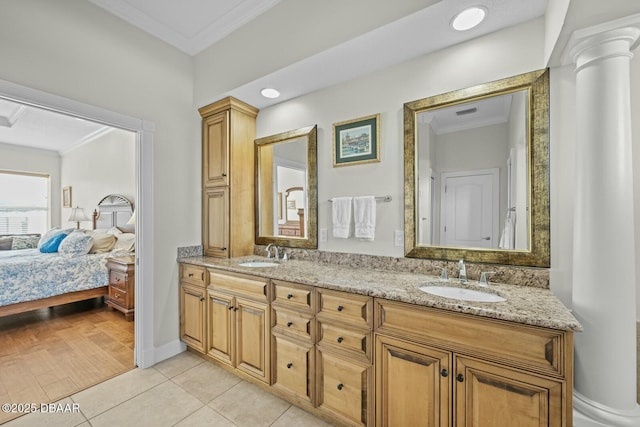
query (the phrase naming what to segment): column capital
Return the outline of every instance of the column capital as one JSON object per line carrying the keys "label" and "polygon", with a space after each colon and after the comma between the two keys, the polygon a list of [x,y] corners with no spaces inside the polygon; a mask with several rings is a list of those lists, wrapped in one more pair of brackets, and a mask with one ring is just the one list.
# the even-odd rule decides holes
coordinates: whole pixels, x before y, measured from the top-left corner
{"label": "column capital", "polygon": [[596,60],[612,56],[626,55],[631,56],[631,51],[640,44],[640,13],[574,31],[571,35],[564,49],[561,59],[562,65],[576,63],[578,69]]}

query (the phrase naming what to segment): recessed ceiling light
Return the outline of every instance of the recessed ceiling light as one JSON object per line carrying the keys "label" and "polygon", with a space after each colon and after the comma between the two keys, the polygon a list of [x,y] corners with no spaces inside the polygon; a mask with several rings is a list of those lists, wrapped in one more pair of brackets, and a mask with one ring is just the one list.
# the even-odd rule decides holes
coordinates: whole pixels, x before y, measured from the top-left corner
{"label": "recessed ceiling light", "polygon": [[480,6],[473,6],[462,11],[455,16],[451,22],[451,26],[456,30],[460,31],[464,31],[475,27],[481,23],[486,16],[486,9]]}
{"label": "recessed ceiling light", "polygon": [[280,92],[278,90],[271,88],[265,88],[261,90],[262,97],[263,96],[267,98],[276,98],[280,96]]}

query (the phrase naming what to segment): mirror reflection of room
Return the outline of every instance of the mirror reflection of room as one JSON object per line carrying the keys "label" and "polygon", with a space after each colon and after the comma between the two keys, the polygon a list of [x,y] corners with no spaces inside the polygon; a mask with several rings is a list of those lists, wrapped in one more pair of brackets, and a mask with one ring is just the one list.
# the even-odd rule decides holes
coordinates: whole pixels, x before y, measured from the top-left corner
{"label": "mirror reflection of room", "polygon": [[[272,145],[272,162],[259,162],[262,189],[268,185],[272,190],[262,194],[272,199],[273,219],[271,225],[266,221],[262,221],[260,235],[265,236],[280,236],[290,238],[307,238],[307,222],[306,218],[307,202],[307,142],[305,137]],[[264,179],[271,175],[271,180]],[[261,147],[262,152],[267,147]]]}
{"label": "mirror reflection of room", "polygon": [[529,250],[528,179],[528,91],[523,90],[417,113],[417,174],[418,208],[417,235],[419,245],[472,248]]}

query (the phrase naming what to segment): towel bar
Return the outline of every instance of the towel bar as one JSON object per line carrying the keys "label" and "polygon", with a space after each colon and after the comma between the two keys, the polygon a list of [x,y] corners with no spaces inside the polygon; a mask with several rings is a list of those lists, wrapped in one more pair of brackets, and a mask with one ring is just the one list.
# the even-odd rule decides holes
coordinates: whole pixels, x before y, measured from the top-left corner
{"label": "towel bar", "polygon": [[[389,195],[385,195],[387,196],[377,196],[375,197],[376,201],[390,202],[392,201],[392,197]],[[328,201],[333,203],[333,199],[329,199]]]}

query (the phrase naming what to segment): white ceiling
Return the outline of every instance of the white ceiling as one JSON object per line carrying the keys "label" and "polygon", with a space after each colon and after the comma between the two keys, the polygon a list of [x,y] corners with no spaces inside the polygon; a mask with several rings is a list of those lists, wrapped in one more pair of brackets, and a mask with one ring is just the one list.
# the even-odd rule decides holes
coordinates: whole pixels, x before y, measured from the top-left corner
{"label": "white ceiling", "polygon": [[[358,36],[346,42],[310,56],[270,74],[240,85],[223,94],[213,94],[214,100],[229,94],[261,109],[286,100],[349,80],[368,73],[477,37],[542,16],[545,12],[547,0],[442,0],[393,22]],[[282,0],[152,0],[88,0],[100,7],[190,55],[198,53],[242,26],[251,25],[251,21],[277,4]],[[101,125],[26,106],[13,105],[3,101],[0,105],[0,142],[63,152],[105,131]],[[460,32],[453,31],[449,24],[454,15],[465,7],[480,4],[487,8],[488,16],[482,24],[471,30]],[[259,90],[265,87],[277,87],[282,95],[276,101],[260,97]],[[337,65],[349,63],[348,67]]]}

